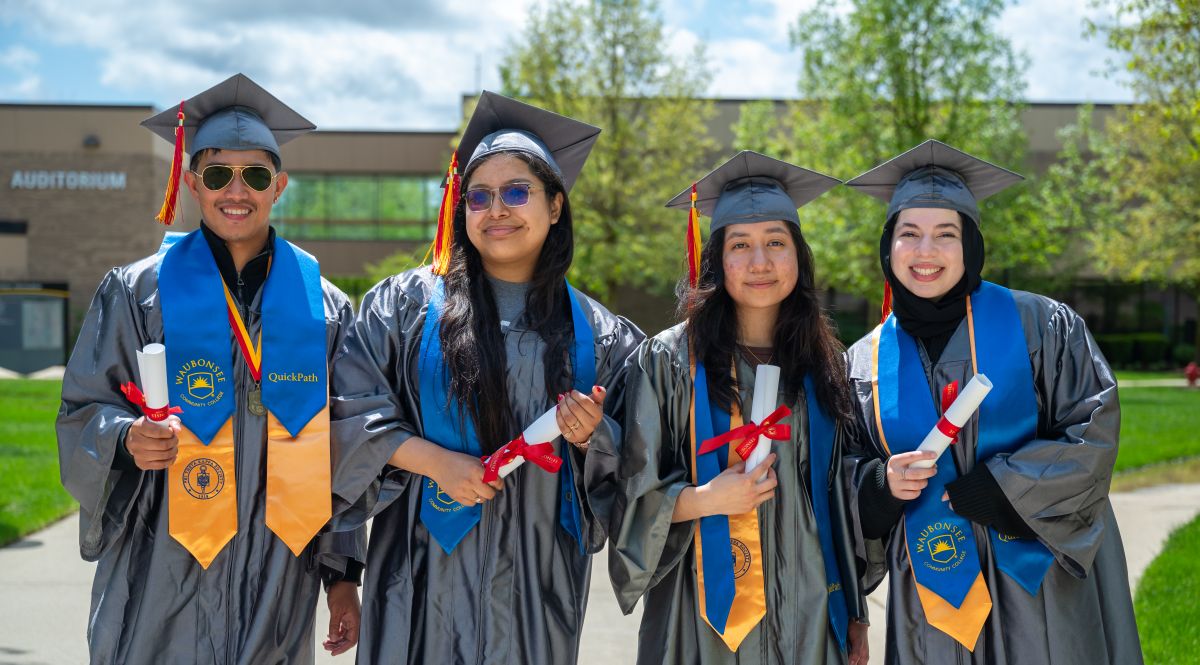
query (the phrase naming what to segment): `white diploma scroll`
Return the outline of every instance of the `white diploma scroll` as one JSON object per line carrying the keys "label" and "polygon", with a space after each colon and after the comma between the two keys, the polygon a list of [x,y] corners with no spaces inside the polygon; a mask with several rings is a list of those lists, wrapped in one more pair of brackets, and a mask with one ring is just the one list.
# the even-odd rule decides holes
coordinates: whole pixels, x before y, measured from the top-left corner
{"label": "white diploma scroll", "polygon": [[[945,412],[941,419],[949,422],[956,430],[961,428],[977,410],[993,386],[984,374],[976,374],[968,383]],[[954,438],[947,435],[935,424],[919,446],[918,450],[935,452],[939,458]],[[928,468],[933,466],[937,459],[915,461],[909,466],[919,468]]]}
{"label": "white diploma scroll", "polygon": [[[550,442],[563,434],[558,427],[556,418],[557,406],[555,406],[541,416],[525,429],[522,435],[528,445]],[[524,456],[518,456],[506,464],[500,467],[498,471],[500,478],[505,478],[525,462]]]}
{"label": "white diploma scroll", "polygon": [[[168,405],[169,397],[167,381],[165,350],[164,345],[157,343],[147,344],[142,350],[136,352],[141,390],[145,398],[147,408],[153,410],[162,409]],[[165,425],[168,416],[155,422]]]}
{"label": "white diploma scroll", "polygon": [[[754,388],[752,399],[751,419],[755,424],[759,424],[777,409],[778,389],[780,377],[780,367],[766,364],[759,364],[756,369]],[[771,451],[771,440],[762,435],[746,461],[745,472],[750,473],[765,460]]]}

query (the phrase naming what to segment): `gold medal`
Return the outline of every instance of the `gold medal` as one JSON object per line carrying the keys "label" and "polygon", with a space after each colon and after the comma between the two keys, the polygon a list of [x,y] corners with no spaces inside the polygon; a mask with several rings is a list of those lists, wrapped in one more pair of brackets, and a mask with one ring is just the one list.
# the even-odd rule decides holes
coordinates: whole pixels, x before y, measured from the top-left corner
{"label": "gold medal", "polygon": [[248,393],[248,411],[255,416],[266,416],[267,410],[262,401],[262,392],[260,388],[255,388]]}

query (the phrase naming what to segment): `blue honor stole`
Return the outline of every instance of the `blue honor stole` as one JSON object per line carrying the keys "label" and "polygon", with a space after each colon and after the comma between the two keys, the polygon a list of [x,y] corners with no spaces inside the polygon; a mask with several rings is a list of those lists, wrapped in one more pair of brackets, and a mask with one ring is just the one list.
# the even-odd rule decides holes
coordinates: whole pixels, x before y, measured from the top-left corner
{"label": "blue honor stole", "polygon": [[[831,419],[819,405],[811,376],[806,376],[804,381],[808,420],[808,440],[810,455],[810,481],[814,518],[816,522],[823,560],[830,626],[843,652],[846,648],[848,613],[833,537],[828,493],[829,473],[833,453],[835,428]],[[736,592],[729,519],[727,515],[711,515],[700,518],[699,523],[703,577],[702,595],[707,619],[718,633],[724,634]],[[701,455],[699,451],[704,441],[730,430],[730,413],[712,402],[709,395],[705,366],[695,361],[693,425],[695,429],[693,457],[695,461],[697,485],[708,483],[728,467],[728,444]],[[764,437],[759,445],[769,445],[769,440]]]}
{"label": "blue honor stole", "polygon": [[[234,413],[237,392],[232,373],[231,332],[221,274],[200,229],[185,235],[168,232],[159,251],[158,286],[166,351],[170,404],[182,406],[181,422],[206,446]],[[271,265],[261,298],[263,402],[294,438],[317,413],[328,405],[326,327],[319,267],[316,258],[275,236]]]}
{"label": "blue honor stole", "polygon": [[[1023,327],[1011,290],[985,281],[968,299],[968,324],[972,339],[972,359],[979,358],[975,371],[986,374],[995,387],[980,405],[976,460],[979,465],[995,455],[1014,451],[1036,436],[1038,412],[1035,389]],[[959,477],[952,457],[938,464],[938,471],[924,491],[904,509],[906,542],[916,581],[954,607],[961,607],[981,570],[971,521],[954,513],[941,499],[946,484]],[[899,326],[893,313],[881,326],[878,334],[877,387],[878,423],[885,446],[892,455],[915,450],[939,417],[914,339]],[[1005,537],[989,527],[989,535],[997,566],[1031,594],[1035,596],[1054,557],[1039,540]]]}
{"label": "blue honor stole", "polygon": [[[444,281],[438,276],[432,291],[422,331],[418,362],[421,420],[425,438],[447,449],[477,457],[482,457],[482,449],[473,426],[467,426],[462,432],[458,424],[469,420],[461,417],[461,405],[456,403],[449,407],[449,381],[443,358],[440,336],[440,319],[444,304]],[[451,554],[460,541],[481,519],[482,505],[462,505],[455,501],[430,478],[423,478],[420,518],[432,536],[447,554]],[[574,339],[571,355],[575,389],[589,395],[596,380],[594,334],[571,286],[568,282],[566,288],[571,307]],[[572,466],[568,451],[564,451],[560,477],[558,520],[563,529],[575,539],[581,554],[587,554],[583,537],[580,500],[575,494]]]}

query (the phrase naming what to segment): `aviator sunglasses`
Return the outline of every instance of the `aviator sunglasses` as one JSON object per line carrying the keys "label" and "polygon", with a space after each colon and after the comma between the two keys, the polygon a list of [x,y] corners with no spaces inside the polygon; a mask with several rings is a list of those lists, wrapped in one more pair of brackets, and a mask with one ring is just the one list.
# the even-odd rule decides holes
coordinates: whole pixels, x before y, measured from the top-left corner
{"label": "aviator sunglasses", "polygon": [[277,176],[269,168],[259,165],[235,166],[212,164],[205,167],[198,175],[205,188],[211,191],[220,191],[231,183],[235,175],[239,173],[243,183],[249,188],[255,191],[264,192],[271,186]]}
{"label": "aviator sunglasses", "polygon": [[474,212],[489,211],[493,204],[495,194],[498,193],[501,201],[505,206],[510,208],[528,205],[530,192],[540,189],[528,183],[511,183],[495,188],[487,188],[469,189],[462,194],[468,210]]}

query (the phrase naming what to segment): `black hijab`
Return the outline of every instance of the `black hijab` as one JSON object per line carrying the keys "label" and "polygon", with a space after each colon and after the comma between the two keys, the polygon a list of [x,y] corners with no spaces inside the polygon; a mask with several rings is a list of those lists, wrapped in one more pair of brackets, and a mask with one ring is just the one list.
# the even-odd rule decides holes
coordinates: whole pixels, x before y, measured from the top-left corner
{"label": "black hijab", "polygon": [[966,297],[980,285],[985,256],[984,240],[976,223],[966,215],[959,211],[962,230],[961,238],[963,247],[964,274],[957,284],[936,301],[917,296],[902,285],[890,267],[890,253],[895,226],[899,212],[891,216],[885,225],[880,241],[880,259],[883,272],[892,292],[892,309],[900,326],[912,336],[921,340],[931,361],[935,364],[966,313]]}

